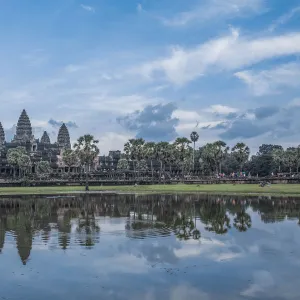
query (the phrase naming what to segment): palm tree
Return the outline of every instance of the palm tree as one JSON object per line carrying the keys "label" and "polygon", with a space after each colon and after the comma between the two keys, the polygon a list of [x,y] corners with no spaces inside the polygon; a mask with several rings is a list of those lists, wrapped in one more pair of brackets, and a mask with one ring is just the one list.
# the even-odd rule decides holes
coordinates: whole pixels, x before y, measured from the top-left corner
{"label": "palm tree", "polygon": [[25,154],[22,154],[19,158],[18,163],[20,171],[20,176],[23,170],[23,172],[24,177],[27,173],[29,169],[32,165],[32,163],[29,155]]}
{"label": "palm tree", "polygon": [[36,172],[39,177],[41,177],[46,175],[50,173],[51,173],[51,169],[50,164],[48,161],[41,161],[37,163],[36,168]]}
{"label": "palm tree", "polygon": [[284,161],[284,150],[281,148],[277,148],[279,149],[274,149],[272,152],[272,156],[274,161],[277,166],[278,164],[278,171],[280,174],[281,170],[281,166]]}
{"label": "palm tree", "polygon": [[152,179],[152,181],[154,177],[153,172],[154,174],[153,167],[153,161],[155,158],[155,152],[156,144],[153,142],[147,142],[144,147],[144,154],[146,159],[150,160],[151,167]]}
{"label": "palm tree", "polygon": [[191,140],[193,143],[193,169],[195,169],[195,144],[198,140],[199,138],[199,134],[195,131],[193,131],[190,135]]}
{"label": "palm tree", "polygon": [[239,164],[240,168],[240,171],[242,171],[244,164],[248,161],[250,153],[250,151],[249,147],[245,145],[246,144],[239,142],[241,143],[237,143],[232,149],[232,152],[235,158]]}
{"label": "palm tree", "polygon": [[82,166],[84,166],[86,174],[86,191],[90,190],[89,189],[88,180],[88,173],[90,170],[91,165],[93,164],[95,159],[98,155],[100,151],[97,145],[99,141],[94,139],[94,135],[87,134],[86,135],[79,137],[77,141],[74,145],[75,152]]}
{"label": "palm tree", "polygon": [[284,161],[286,165],[289,169],[290,174],[292,173],[292,169],[296,164],[297,166],[297,152],[295,148],[294,147],[290,147],[285,150],[287,151],[284,151]]}
{"label": "palm tree", "polygon": [[189,146],[191,143],[192,142],[188,139],[184,137],[180,138],[177,138],[174,143],[174,146],[176,150],[175,153],[176,153],[177,161],[181,168],[182,174],[183,178],[184,176],[184,171],[185,161],[190,158],[189,157],[191,152],[191,147]]}
{"label": "palm tree", "polygon": [[8,163],[13,167],[13,177],[15,177],[16,166],[17,167],[19,167],[19,176],[21,176],[21,164],[22,166],[22,167],[28,163],[29,163],[28,158],[28,156],[30,161],[30,157],[28,155],[27,157],[26,149],[23,147],[15,147],[17,148],[12,148],[8,150],[7,159]]}
{"label": "palm tree", "polygon": [[126,157],[132,161],[133,163],[134,175],[136,170],[136,166],[135,162],[137,162],[144,158],[144,149],[145,141],[141,138],[137,139],[130,139],[124,146],[124,151],[126,155]]}
{"label": "palm tree", "polygon": [[117,166],[117,169],[120,170],[127,170],[129,169],[129,165],[127,160],[126,158],[123,158],[119,159]]}
{"label": "palm tree", "polygon": [[77,155],[75,151],[70,149],[67,149],[63,151],[62,156],[63,161],[68,168],[68,175],[70,172],[70,168],[73,166],[77,165],[78,161],[78,159]]}
{"label": "palm tree", "polygon": [[161,178],[163,169],[163,165],[165,162],[168,156],[168,152],[169,144],[168,142],[159,142],[158,144],[157,142],[155,149],[155,153],[154,155],[156,159],[160,162],[160,180]]}

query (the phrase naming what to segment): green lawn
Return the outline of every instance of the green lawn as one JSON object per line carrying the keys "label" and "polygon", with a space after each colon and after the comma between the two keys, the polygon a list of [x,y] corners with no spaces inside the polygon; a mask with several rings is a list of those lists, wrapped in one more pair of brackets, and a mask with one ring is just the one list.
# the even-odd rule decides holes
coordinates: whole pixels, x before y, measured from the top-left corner
{"label": "green lawn", "polygon": [[[235,184],[237,185],[230,184],[192,185],[179,184],[177,185],[149,185],[133,187],[135,186],[94,186],[90,187],[90,191],[135,192],[139,193],[158,192],[197,192],[208,193],[229,194],[233,194],[237,193],[242,194],[259,194],[296,195],[300,195],[300,184],[275,184],[268,187],[261,187],[257,184]],[[10,187],[0,188],[0,195],[8,195],[13,194],[17,195],[24,194],[45,194],[68,193],[84,191],[84,186],[62,186],[60,187]]]}

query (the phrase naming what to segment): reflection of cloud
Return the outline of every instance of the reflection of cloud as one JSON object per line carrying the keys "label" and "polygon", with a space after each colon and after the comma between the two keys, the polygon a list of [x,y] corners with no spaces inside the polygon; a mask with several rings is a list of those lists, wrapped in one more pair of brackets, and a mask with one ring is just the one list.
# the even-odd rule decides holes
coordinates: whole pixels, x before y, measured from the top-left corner
{"label": "reflection of cloud", "polygon": [[209,298],[208,294],[201,291],[201,290],[189,286],[183,285],[179,285],[181,286],[176,286],[176,287],[171,289],[170,296],[169,300],[180,300],[184,299],[193,300],[208,300]]}
{"label": "reflection of cloud", "polygon": [[185,241],[180,243],[180,248],[173,251],[176,257],[181,259],[190,257],[199,256],[201,255],[202,258],[208,259],[216,262],[220,262],[226,260],[232,260],[241,257],[243,254],[243,250],[238,247],[234,247],[231,243],[224,243],[215,239],[205,239],[198,241],[193,240]]}
{"label": "reflection of cloud", "polygon": [[174,255],[175,253],[176,257],[181,258],[195,256],[199,256],[201,253],[200,243],[196,248],[195,246],[189,247],[183,247],[180,249],[175,249],[174,251]]}
{"label": "reflection of cloud", "polygon": [[243,296],[252,297],[257,297],[257,294],[260,293],[265,292],[274,285],[274,281],[272,275],[267,271],[262,270],[254,273],[254,283],[250,285],[247,289],[241,292],[242,297]]}
{"label": "reflection of cloud", "polygon": [[111,257],[107,257],[104,259],[98,259],[93,261],[93,267],[98,270],[102,273],[104,272],[107,273],[119,273],[136,274],[140,274],[147,273],[148,271],[149,265],[148,265],[146,260],[140,257],[137,257],[133,255],[127,254],[118,254],[118,255]]}

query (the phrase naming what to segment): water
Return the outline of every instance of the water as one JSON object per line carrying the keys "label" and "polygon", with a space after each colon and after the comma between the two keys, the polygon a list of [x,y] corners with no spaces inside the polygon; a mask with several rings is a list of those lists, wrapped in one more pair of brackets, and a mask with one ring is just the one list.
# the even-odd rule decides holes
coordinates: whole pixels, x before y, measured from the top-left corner
{"label": "water", "polygon": [[300,229],[299,225],[300,199],[245,198],[192,195],[152,195],[144,196],[103,194],[71,197],[47,198],[43,197],[9,198],[0,200],[0,299],[105,299],[156,300],[165,299],[175,300],[186,299],[191,300],[228,299],[300,299]]}

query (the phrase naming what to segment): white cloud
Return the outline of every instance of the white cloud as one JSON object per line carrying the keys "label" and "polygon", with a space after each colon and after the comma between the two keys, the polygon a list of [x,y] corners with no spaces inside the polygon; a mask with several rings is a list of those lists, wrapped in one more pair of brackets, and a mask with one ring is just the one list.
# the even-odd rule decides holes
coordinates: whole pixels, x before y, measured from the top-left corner
{"label": "white cloud", "polygon": [[140,12],[144,11],[141,3],[138,3],[137,6],[137,11]]}
{"label": "white cloud", "polygon": [[239,109],[223,105],[218,104],[216,105],[212,105],[208,108],[207,108],[202,111],[207,112],[222,115],[226,115],[231,113],[235,113],[239,111],[237,110]]}
{"label": "white cloud", "polygon": [[300,83],[300,63],[298,62],[291,63],[280,65],[268,70],[257,71],[253,70],[248,70],[242,71],[235,73],[235,76],[245,82],[250,88],[255,96],[261,96],[280,92],[280,88],[289,87],[298,87]]}
{"label": "white cloud", "polygon": [[81,5],[80,4],[81,8],[87,11],[95,13],[93,12],[95,12],[95,8],[91,6],[82,4]]}
{"label": "white cloud", "polygon": [[259,38],[241,37],[237,30],[232,29],[231,34],[208,41],[193,48],[188,48],[174,47],[169,57],[156,60],[147,63],[141,66],[137,71],[149,78],[156,76],[161,76],[172,83],[178,85],[182,85],[199,77],[206,73],[216,71],[228,71],[235,70],[262,62],[262,61],[285,56],[295,55],[300,53],[300,33],[298,32],[275,36],[267,36]]}
{"label": "white cloud", "polygon": [[297,14],[300,13],[300,6],[299,6],[292,9],[287,13],[283,15],[276,20],[269,26],[268,31],[272,32],[280,26],[285,24]]}
{"label": "white cloud", "polygon": [[126,133],[108,132],[104,133],[106,134],[100,135],[99,142],[99,146],[102,156],[105,152],[107,154],[109,150],[123,150],[124,146],[125,143],[131,138],[133,138],[133,136]]}
{"label": "white cloud", "polygon": [[160,18],[165,26],[184,26],[190,23],[195,22],[206,22],[213,19],[217,19],[233,17],[242,15],[246,13],[249,15],[249,13],[258,13],[262,11],[263,5],[263,0],[226,0],[228,1],[220,0],[208,0],[206,1],[199,1],[199,5],[195,7],[188,11],[182,12],[169,19],[165,18]]}

